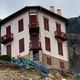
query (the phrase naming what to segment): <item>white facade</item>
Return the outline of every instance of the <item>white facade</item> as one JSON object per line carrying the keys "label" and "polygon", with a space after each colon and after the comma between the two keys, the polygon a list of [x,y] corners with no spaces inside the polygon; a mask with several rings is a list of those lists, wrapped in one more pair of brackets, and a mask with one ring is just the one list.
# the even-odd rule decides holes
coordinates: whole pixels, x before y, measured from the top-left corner
{"label": "white facade", "polygon": [[[23,56],[29,53],[29,41],[30,43],[29,34],[29,26],[28,28],[29,22],[29,17],[28,19],[29,15],[28,17],[29,13],[27,12],[19,16],[5,24],[1,26],[1,36],[5,35],[6,33],[6,27],[10,25],[11,25],[11,31],[13,34],[14,40],[8,44],[11,44],[12,46],[12,55],[10,56],[17,57],[18,55],[22,55]],[[24,41],[25,47],[25,51],[21,53],[19,53],[19,40],[21,39],[24,38],[25,43]],[[20,32],[18,32],[18,21],[21,19],[23,19],[24,25],[24,31]],[[6,45],[9,45],[7,44],[1,44],[1,51],[2,55],[6,54]]]}
{"label": "white facade", "polygon": [[[67,41],[63,42],[63,56],[59,55],[58,52],[58,48],[57,41],[55,37],[54,33],[56,30],[56,22],[61,24],[61,31],[66,33],[66,28],[65,23],[59,20],[49,16],[42,13],[39,13],[38,16],[39,20],[40,32],[40,37],[42,45],[43,53],[44,53],[51,56],[58,58],[63,60],[68,61],[68,54]],[[45,48],[45,37],[49,37],[51,41],[51,52],[47,51]],[[44,30],[44,22],[43,24],[44,20],[43,22],[43,17],[45,17],[49,19],[49,29],[51,30],[48,31]]]}
{"label": "white facade", "polygon": [[[60,24],[61,24],[61,31],[66,33],[66,29],[65,22],[58,19],[50,16],[42,12],[38,11],[38,20],[40,29],[39,34],[40,39],[41,43],[42,51],[43,53],[59,59],[66,61],[68,61],[68,54],[67,50],[68,52],[67,47],[67,41],[64,41],[63,44],[63,56],[59,55],[58,52],[58,48],[57,41],[54,34],[54,31],[56,31],[56,22]],[[29,26],[29,11],[26,11],[26,12],[7,22],[1,26],[1,36],[6,35],[6,27],[10,25],[11,25],[11,31],[13,34],[13,38],[15,39],[11,42],[7,44],[1,44],[1,51],[2,55],[8,54],[6,52],[6,45],[11,44],[12,48],[11,47],[12,51],[12,52],[11,56],[13,57],[17,57],[19,55],[23,56],[28,54],[29,52],[29,45],[30,39],[29,28],[28,24]],[[51,46],[51,52],[47,51],[45,48],[45,37],[46,37],[50,38]],[[19,53],[19,40],[21,39],[24,38],[24,42],[25,46],[24,45],[25,51],[21,53]],[[21,19],[23,19],[24,25],[24,30],[22,32],[18,32],[18,21]],[[47,17],[49,20],[49,31],[44,30],[44,24],[43,17]]]}

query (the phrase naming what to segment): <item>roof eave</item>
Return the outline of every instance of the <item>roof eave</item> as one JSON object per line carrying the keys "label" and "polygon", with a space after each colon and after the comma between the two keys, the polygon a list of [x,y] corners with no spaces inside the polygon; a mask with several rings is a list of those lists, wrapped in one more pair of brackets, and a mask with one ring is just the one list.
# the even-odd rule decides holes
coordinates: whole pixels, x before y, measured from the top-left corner
{"label": "roof eave", "polygon": [[18,11],[10,15],[4,19],[0,21],[0,25],[2,25],[11,20],[19,15],[23,14],[25,12],[30,9],[38,9],[40,11],[45,12],[52,15],[53,16],[61,20],[66,22],[67,20],[67,19],[53,12],[51,12],[51,11],[40,6],[27,6]]}

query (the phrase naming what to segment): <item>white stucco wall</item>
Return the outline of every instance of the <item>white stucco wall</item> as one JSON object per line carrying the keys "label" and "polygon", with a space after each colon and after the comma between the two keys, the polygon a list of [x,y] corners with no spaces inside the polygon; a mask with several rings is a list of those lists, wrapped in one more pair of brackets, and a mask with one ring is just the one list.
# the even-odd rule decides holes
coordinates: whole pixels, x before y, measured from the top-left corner
{"label": "white stucco wall", "polygon": [[[67,46],[67,41],[64,41],[63,44],[63,56],[59,55],[58,52],[58,47],[56,38],[54,36],[54,31],[56,31],[56,22],[60,23],[61,25],[61,30],[62,32],[66,32],[65,29],[65,23],[59,20],[44,14],[40,12],[38,15],[39,19],[40,33],[40,41],[41,39],[43,53],[44,53],[51,56],[58,58],[63,60],[68,61],[68,57]],[[51,44],[51,52],[47,51],[45,48],[45,37],[49,37],[51,41],[50,40]],[[44,24],[43,17],[47,17],[49,20],[49,31],[44,30]]]}
{"label": "white stucco wall", "polygon": [[[14,40],[11,42],[5,45],[3,44],[1,44],[1,51],[2,55],[5,54],[6,54],[6,45],[11,44],[12,46],[12,56],[15,57],[19,55],[19,54],[23,56],[29,53],[29,41],[30,43],[29,38],[29,26],[28,28],[29,23],[29,19],[27,18],[29,18],[28,13],[28,12],[21,15],[22,16],[17,17],[5,24],[1,26],[1,36],[5,35],[6,33],[6,27],[10,25],[11,25],[11,32],[12,32],[14,36]],[[21,53],[19,53],[19,40],[21,39],[24,38],[25,51]],[[22,32],[18,32],[18,21],[21,19],[23,19],[24,25],[24,30]]]}
{"label": "white stucco wall", "polygon": [[[61,28],[62,32],[65,32],[65,23],[58,20],[54,18],[44,14],[40,12],[38,12],[39,25],[40,29],[40,36],[39,34],[41,43],[43,52],[44,53],[51,56],[58,58],[63,60],[68,61],[68,57],[67,46],[67,42],[65,42],[67,41],[63,42],[63,56],[59,55],[58,52],[57,40],[56,39],[54,36],[54,31],[56,31],[56,22],[59,22],[61,24]],[[29,52],[29,44],[30,40],[29,29],[28,24],[29,26],[29,13],[27,12],[25,13],[20,16],[19,16],[5,24],[1,26],[1,36],[5,35],[6,33],[6,27],[10,25],[11,25],[11,31],[14,35],[14,40],[9,44],[12,44],[12,56],[16,57],[16,56],[20,55],[19,54],[23,56],[24,55],[28,54]],[[51,41],[51,52],[45,50],[45,37],[49,37]],[[19,53],[19,40],[21,39],[24,38],[25,43],[24,41],[25,47],[25,51],[21,53]],[[49,29],[50,31],[49,32],[45,30],[44,31],[44,26],[43,17],[47,17],[49,20]],[[23,18],[24,24],[24,31],[23,31],[19,33],[18,30],[18,21]],[[6,47],[7,43],[6,45],[2,44],[1,45],[1,52],[2,54],[6,54]]]}

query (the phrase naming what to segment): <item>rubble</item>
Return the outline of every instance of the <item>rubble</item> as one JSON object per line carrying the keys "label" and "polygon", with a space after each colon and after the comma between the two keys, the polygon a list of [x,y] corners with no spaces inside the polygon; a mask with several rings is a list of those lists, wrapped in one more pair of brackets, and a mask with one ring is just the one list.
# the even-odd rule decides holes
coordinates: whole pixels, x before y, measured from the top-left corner
{"label": "rubble", "polygon": [[61,71],[62,73],[62,71],[54,69],[55,70],[49,70],[48,77],[46,79],[42,79],[40,75],[34,70],[30,68],[24,69],[19,67],[15,65],[12,65],[8,63],[1,63],[0,66],[0,80],[76,80],[74,76],[75,75],[70,74],[66,72],[64,73],[67,75],[62,75]]}

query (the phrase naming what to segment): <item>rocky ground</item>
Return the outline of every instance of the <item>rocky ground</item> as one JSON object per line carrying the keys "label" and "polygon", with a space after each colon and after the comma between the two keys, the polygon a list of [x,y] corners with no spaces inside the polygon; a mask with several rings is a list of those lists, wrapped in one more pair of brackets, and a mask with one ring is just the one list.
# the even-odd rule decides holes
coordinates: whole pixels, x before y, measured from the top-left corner
{"label": "rocky ground", "polygon": [[1,65],[0,68],[0,80],[36,80],[40,78],[40,75],[39,75],[33,70],[29,68],[30,69],[22,69],[16,66],[10,65],[11,66],[7,65]]}
{"label": "rocky ground", "polygon": [[[41,79],[41,76],[38,73],[36,73],[36,71],[30,68],[27,68],[27,69],[22,69],[18,67],[19,66],[11,65],[12,64],[6,63],[4,62],[4,63],[0,63],[0,80],[62,80],[62,77],[64,80],[75,80],[75,79],[73,79],[73,77],[70,74],[69,75],[62,72],[62,73],[60,71],[57,70],[50,70],[49,74],[48,74],[48,79]],[[63,73],[63,74],[62,73]]]}

